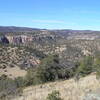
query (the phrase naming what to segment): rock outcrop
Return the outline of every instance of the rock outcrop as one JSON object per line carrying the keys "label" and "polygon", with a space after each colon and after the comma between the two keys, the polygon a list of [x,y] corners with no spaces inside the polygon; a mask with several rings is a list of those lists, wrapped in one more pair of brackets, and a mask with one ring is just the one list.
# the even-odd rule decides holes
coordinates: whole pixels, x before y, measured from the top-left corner
{"label": "rock outcrop", "polygon": [[11,44],[25,44],[33,41],[33,37],[29,35],[30,36],[26,35],[15,35],[17,36],[13,35],[15,36],[9,35],[10,36],[6,35],[5,36],[1,36],[0,39],[1,44],[2,43]]}
{"label": "rock outcrop", "polygon": [[0,42],[3,43],[9,44],[9,41],[6,36],[1,36],[0,38]]}
{"label": "rock outcrop", "polygon": [[8,38],[9,43],[18,44],[23,43],[24,44],[30,42],[32,42],[33,38],[32,36],[22,35],[18,35],[16,36],[6,36],[7,40]]}

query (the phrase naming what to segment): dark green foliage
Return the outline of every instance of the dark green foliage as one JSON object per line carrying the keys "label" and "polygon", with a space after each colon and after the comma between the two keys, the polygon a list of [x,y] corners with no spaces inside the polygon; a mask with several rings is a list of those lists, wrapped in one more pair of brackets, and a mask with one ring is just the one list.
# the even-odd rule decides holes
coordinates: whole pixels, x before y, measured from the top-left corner
{"label": "dark green foliage", "polygon": [[32,85],[39,84],[51,81],[53,81],[61,79],[66,79],[70,78],[74,76],[76,71],[76,67],[72,68],[67,68],[61,67],[60,61],[59,60],[59,56],[57,55],[49,55],[49,56],[43,59],[40,64],[37,68],[33,70],[34,69],[29,69],[27,72],[26,79],[25,77],[25,82],[26,86]]}
{"label": "dark green foliage", "polygon": [[86,56],[81,62],[80,60],[80,63],[77,69],[76,74],[79,76],[85,76],[89,74],[95,70],[93,70],[94,64],[94,58],[90,56]]}
{"label": "dark green foliage", "polygon": [[59,62],[59,57],[56,55],[51,55],[47,57],[48,58],[43,59],[40,65],[37,69],[36,74],[36,76],[41,83],[47,82],[50,81],[54,81],[58,79],[59,79],[59,74],[61,73],[59,73],[61,69]]}
{"label": "dark green foliage", "polygon": [[33,69],[28,69],[27,74],[25,77],[24,81],[25,81],[24,85],[27,86],[34,85],[35,83],[34,79],[35,81],[35,70]]}
{"label": "dark green foliage", "polygon": [[100,79],[100,57],[96,57],[98,58],[95,58],[94,65],[94,71],[95,69],[97,79]]}
{"label": "dark green foliage", "polygon": [[14,80],[16,84],[17,88],[21,88],[25,86],[25,81],[23,77],[18,77],[14,79]]}
{"label": "dark green foliage", "polygon": [[66,74],[66,79],[71,78],[76,74],[76,71],[77,67],[73,67],[75,68],[66,69],[66,71],[65,69],[66,73],[65,76]]}
{"label": "dark green foliage", "polygon": [[63,100],[60,96],[60,95],[59,91],[53,91],[50,95],[49,93],[46,99],[47,100]]}
{"label": "dark green foliage", "polygon": [[34,69],[29,69],[27,72],[26,79],[25,77],[25,82],[26,86],[32,85],[33,84],[37,84],[44,83],[50,81],[54,81],[58,79],[59,79],[60,74],[59,76],[61,68],[59,64],[59,57],[56,55],[51,55],[47,57],[42,60],[40,65],[37,67],[39,68],[37,68],[33,70]]}

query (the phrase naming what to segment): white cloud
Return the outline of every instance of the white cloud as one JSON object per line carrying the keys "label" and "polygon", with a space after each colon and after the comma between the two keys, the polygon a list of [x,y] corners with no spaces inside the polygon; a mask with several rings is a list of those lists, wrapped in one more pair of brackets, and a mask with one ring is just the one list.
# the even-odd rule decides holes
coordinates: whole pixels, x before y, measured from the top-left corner
{"label": "white cloud", "polygon": [[43,23],[66,23],[64,21],[60,20],[32,20],[32,22]]}

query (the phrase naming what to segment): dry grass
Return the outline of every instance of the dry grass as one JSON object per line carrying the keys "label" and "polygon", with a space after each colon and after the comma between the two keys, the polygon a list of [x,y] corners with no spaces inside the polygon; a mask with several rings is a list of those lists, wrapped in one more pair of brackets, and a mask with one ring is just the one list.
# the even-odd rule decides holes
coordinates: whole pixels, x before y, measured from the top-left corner
{"label": "dry grass", "polygon": [[0,69],[0,76],[4,74],[8,76],[8,77],[13,79],[14,78],[18,77],[22,77],[26,75],[27,71],[21,69],[17,66],[12,68],[10,67],[5,68],[7,69]]}
{"label": "dry grass", "polygon": [[100,86],[99,82],[96,78],[95,74],[92,74],[84,78],[82,78],[77,82],[73,81],[75,80],[73,79],[62,81],[57,82],[49,83],[43,85],[33,86],[25,88],[23,92],[23,96],[22,97],[18,97],[15,99],[12,100],[45,100],[48,94],[49,92],[50,94],[53,90],[57,90],[61,93],[61,97],[65,100],[83,100],[83,98],[86,92],[87,93],[91,91],[93,91],[99,88],[100,88]]}

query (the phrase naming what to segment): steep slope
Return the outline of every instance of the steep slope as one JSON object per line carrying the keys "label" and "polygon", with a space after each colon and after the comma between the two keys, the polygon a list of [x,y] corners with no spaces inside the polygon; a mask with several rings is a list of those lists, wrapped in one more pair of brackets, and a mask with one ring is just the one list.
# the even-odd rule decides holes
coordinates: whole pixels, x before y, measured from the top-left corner
{"label": "steep slope", "polygon": [[21,97],[15,97],[17,98],[12,100],[24,100],[22,99],[27,100],[46,100],[46,98],[48,94],[49,93],[50,93],[55,90],[57,90],[61,93],[61,97],[65,100],[83,100],[83,99],[87,93],[94,91],[99,88],[100,88],[100,86],[99,82],[96,78],[95,74],[92,74],[86,77],[82,78],[77,82],[73,79],[62,81],[55,82],[51,83],[44,84],[44,85],[35,86],[27,87],[28,88],[24,89],[23,94]]}
{"label": "steep slope", "polygon": [[42,52],[41,52],[34,49],[31,49],[27,47],[20,46],[4,45],[1,44],[0,47],[0,75],[4,74],[9,76],[10,77],[14,77],[26,75],[23,73],[27,73],[25,71],[25,69],[27,69],[31,67],[35,67],[40,63],[40,59],[45,56],[44,55]]}

